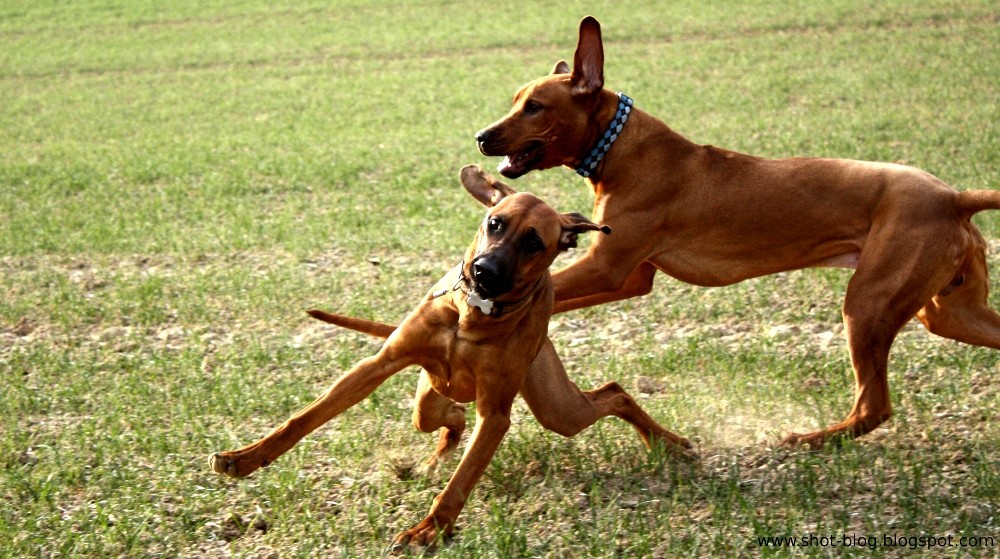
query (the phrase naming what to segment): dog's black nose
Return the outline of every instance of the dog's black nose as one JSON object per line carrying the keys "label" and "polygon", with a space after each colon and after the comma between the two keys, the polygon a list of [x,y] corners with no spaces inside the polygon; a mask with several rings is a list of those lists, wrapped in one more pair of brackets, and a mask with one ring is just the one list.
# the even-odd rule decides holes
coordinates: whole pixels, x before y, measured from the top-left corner
{"label": "dog's black nose", "polygon": [[487,142],[492,134],[492,130],[487,128],[488,129],[483,129],[475,133],[475,138],[478,143],[482,143]]}
{"label": "dog's black nose", "polygon": [[492,298],[501,295],[509,289],[508,280],[503,270],[500,259],[488,256],[484,256],[479,258],[473,262],[472,270],[473,282],[476,291],[484,298]]}
{"label": "dog's black nose", "polygon": [[488,259],[479,259],[473,263],[473,272],[476,282],[480,284],[492,284],[499,276],[499,271],[496,263]]}

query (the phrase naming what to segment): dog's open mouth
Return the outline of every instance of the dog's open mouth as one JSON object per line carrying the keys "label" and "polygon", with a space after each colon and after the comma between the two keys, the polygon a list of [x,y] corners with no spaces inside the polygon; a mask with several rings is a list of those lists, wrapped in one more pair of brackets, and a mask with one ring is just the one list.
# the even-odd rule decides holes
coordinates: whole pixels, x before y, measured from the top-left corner
{"label": "dog's open mouth", "polygon": [[508,178],[517,178],[534,169],[537,164],[540,163],[544,156],[544,144],[540,141],[533,141],[523,150],[513,153],[505,155],[504,159],[499,163],[497,169],[500,174]]}

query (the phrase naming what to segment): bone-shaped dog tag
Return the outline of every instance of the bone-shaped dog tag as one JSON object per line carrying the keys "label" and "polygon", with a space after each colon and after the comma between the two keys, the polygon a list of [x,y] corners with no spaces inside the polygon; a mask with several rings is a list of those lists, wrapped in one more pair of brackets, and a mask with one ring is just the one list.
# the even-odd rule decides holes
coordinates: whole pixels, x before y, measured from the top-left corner
{"label": "bone-shaped dog tag", "polygon": [[480,309],[485,315],[491,315],[495,303],[492,300],[482,299],[477,293],[473,292],[468,295],[467,302],[469,305]]}

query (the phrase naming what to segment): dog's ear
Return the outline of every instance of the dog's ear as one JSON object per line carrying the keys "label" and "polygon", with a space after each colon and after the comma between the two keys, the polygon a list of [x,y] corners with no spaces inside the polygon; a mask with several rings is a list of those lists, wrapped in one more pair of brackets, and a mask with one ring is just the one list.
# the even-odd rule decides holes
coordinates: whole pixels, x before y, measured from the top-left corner
{"label": "dog's ear", "polygon": [[592,16],[587,16],[580,23],[578,44],[574,56],[574,66],[572,72],[572,95],[577,96],[587,96],[601,91],[604,84],[603,68],[604,64],[604,57],[600,23]]}
{"label": "dog's ear", "polygon": [[515,193],[514,189],[485,172],[478,165],[470,164],[462,168],[460,172],[460,181],[467,191],[477,200],[488,208],[496,205],[504,198]]}
{"label": "dog's ear", "polygon": [[559,60],[555,65],[550,73],[554,75],[557,74],[569,74],[571,70],[570,69],[567,62],[564,60]]}
{"label": "dog's ear", "polygon": [[580,213],[575,212],[571,213],[561,214],[562,233],[560,238],[559,249],[563,251],[577,246],[577,237],[579,233],[591,231],[600,231],[605,234],[611,234],[611,228],[605,225],[600,225],[591,221]]}

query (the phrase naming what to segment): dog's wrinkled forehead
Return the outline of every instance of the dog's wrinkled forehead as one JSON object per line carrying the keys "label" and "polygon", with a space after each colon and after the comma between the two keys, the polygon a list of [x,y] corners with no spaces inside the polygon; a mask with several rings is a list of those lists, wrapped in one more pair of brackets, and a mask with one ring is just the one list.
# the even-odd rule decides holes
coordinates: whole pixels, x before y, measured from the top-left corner
{"label": "dog's wrinkled forehead", "polygon": [[569,75],[562,75],[558,74],[544,76],[531,81],[520,87],[514,95],[513,103],[516,107],[530,101],[543,102],[567,101],[571,99],[571,81]]}
{"label": "dog's wrinkled forehead", "polygon": [[519,192],[503,199],[494,207],[489,209],[483,222],[483,227],[488,228],[491,220],[496,219],[501,220],[506,229],[511,233],[516,233],[524,229],[530,228],[534,230],[546,240],[558,239],[560,233],[559,214],[541,199],[531,193]]}
{"label": "dog's wrinkled forehead", "polygon": [[540,207],[547,208],[551,210],[545,202],[533,194],[525,192],[518,192],[505,197],[501,200],[492,208],[488,211],[488,215],[494,215],[503,214],[509,216],[520,214],[528,214]]}
{"label": "dog's wrinkled forehead", "polygon": [[560,214],[536,196],[526,193],[517,193],[505,198],[494,207],[489,210],[479,229],[472,249],[474,255],[481,256],[487,254],[503,254],[507,257],[532,258],[545,255],[538,263],[549,262],[560,252],[563,229],[560,220]]}

